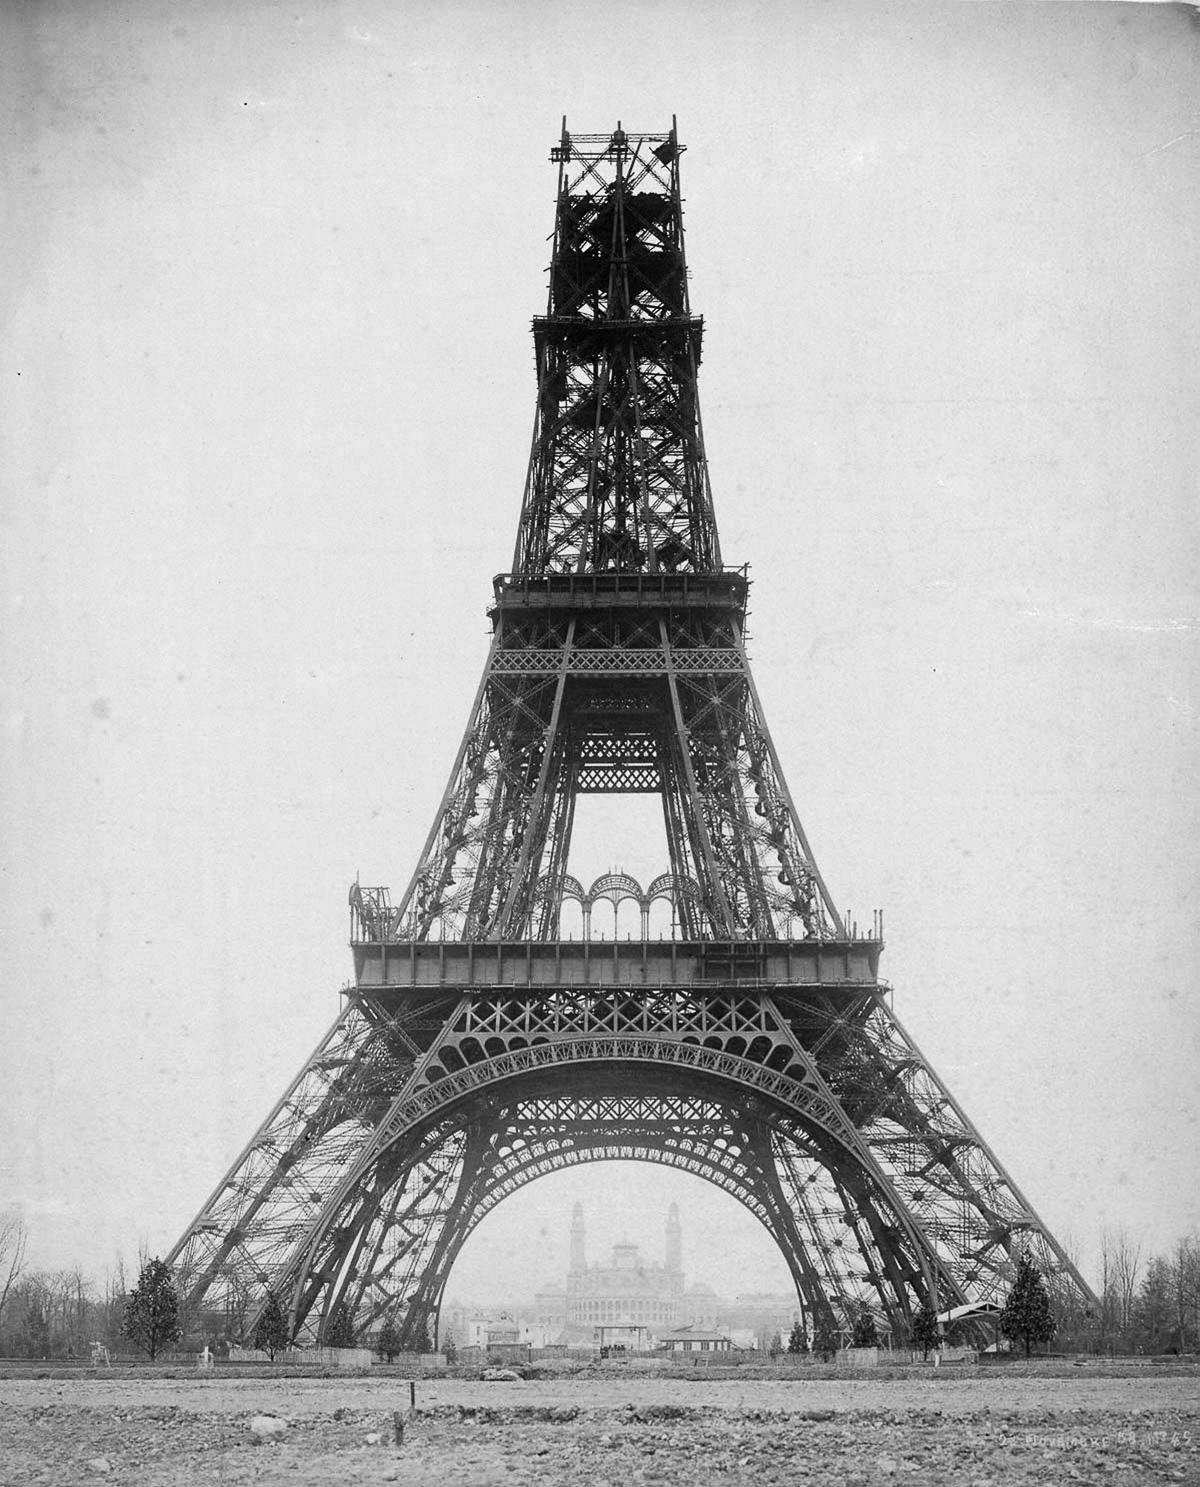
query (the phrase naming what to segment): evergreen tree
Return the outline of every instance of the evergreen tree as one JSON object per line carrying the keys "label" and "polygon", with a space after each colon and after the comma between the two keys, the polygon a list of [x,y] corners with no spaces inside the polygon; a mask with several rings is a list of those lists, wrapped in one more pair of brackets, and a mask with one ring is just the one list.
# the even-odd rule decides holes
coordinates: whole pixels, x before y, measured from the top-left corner
{"label": "evergreen tree", "polygon": [[774,1361],[783,1353],[784,1349],[781,1332],[777,1329],[771,1339],[769,1346],[769,1355]]}
{"label": "evergreen tree", "polygon": [[879,1345],[879,1339],[874,1317],[866,1307],[862,1307],[856,1316],[853,1327],[851,1341],[851,1347],[874,1347]]}
{"label": "evergreen tree", "polygon": [[1000,1329],[1006,1337],[1023,1344],[1026,1358],[1030,1357],[1032,1346],[1049,1342],[1054,1336],[1056,1328],[1046,1287],[1042,1276],[1026,1253],[1018,1256],[1017,1275],[999,1319]]}
{"label": "evergreen tree", "polygon": [[937,1346],[939,1339],[939,1329],[936,1312],[927,1304],[923,1304],[914,1315],[911,1330],[911,1340],[913,1345],[922,1349],[924,1361],[928,1359],[930,1349]]}
{"label": "evergreen tree", "polygon": [[137,1284],[126,1302],[122,1323],[122,1335],[144,1349],[153,1361],[162,1345],[179,1339],[179,1298],[169,1269],[159,1258],[151,1258],[142,1266]]}
{"label": "evergreen tree", "polygon": [[277,1352],[287,1348],[291,1340],[288,1320],[275,1293],[268,1289],[266,1303],[256,1325],[252,1340],[252,1347],[267,1352],[269,1359],[273,1364]]}
{"label": "evergreen tree", "polygon": [[453,1365],[457,1363],[458,1356],[456,1343],[453,1334],[446,1336],[443,1349],[444,1354],[447,1365]]}
{"label": "evergreen tree", "polygon": [[424,1320],[416,1332],[414,1344],[414,1350],[420,1354],[431,1354],[434,1350],[428,1322]]}
{"label": "evergreen tree", "polygon": [[27,1300],[17,1336],[17,1351],[21,1357],[43,1359],[50,1356],[52,1349],[51,1328],[41,1296],[34,1294]]}
{"label": "evergreen tree", "polygon": [[342,1300],[335,1309],[325,1335],[325,1345],[331,1348],[353,1348],[356,1344],[355,1328],[346,1303]]}
{"label": "evergreen tree", "polygon": [[1139,1346],[1149,1353],[1164,1353],[1173,1347],[1172,1330],[1173,1312],[1171,1290],[1171,1273],[1169,1263],[1161,1257],[1154,1257],[1149,1262],[1132,1312],[1133,1334]]}
{"label": "evergreen tree", "polygon": [[809,1350],[808,1340],[802,1323],[797,1319],[790,1333],[787,1346],[787,1353],[794,1355],[806,1354]]}
{"label": "evergreen tree", "polygon": [[828,1361],[836,1355],[839,1347],[839,1335],[833,1316],[827,1311],[822,1311],[817,1317],[814,1329],[813,1350],[823,1361]]}
{"label": "evergreen tree", "polygon": [[401,1351],[401,1343],[400,1336],[393,1317],[389,1315],[384,1322],[377,1339],[377,1351],[384,1356],[388,1364],[392,1363],[397,1353]]}

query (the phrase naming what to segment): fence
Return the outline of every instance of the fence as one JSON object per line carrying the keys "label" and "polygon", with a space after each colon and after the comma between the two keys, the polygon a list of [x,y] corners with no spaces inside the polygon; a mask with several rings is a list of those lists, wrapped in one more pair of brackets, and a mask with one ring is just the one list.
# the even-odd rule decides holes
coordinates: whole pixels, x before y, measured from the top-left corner
{"label": "fence", "polygon": [[[317,1348],[280,1350],[276,1353],[274,1361],[277,1366],[309,1366],[340,1371],[370,1368],[376,1355],[368,1348]],[[264,1350],[242,1348],[235,1345],[230,1347],[228,1359],[230,1364],[249,1363],[271,1363],[268,1354]]]}

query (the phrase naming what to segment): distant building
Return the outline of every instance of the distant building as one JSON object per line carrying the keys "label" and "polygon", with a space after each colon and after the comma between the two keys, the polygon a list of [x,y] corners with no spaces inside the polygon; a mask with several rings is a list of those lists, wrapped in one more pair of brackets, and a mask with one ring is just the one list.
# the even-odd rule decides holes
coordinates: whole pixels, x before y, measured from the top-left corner
{"label": "distant building", "polygon": [[561,1335],[561,1327],[555,1332],[551,1332],[544,1324],[534,1321],[520,1321],[519,1326],[519,1341],[536,1350],[543,1350],[558,1343]]}
{"label": "distant building", "polygon": [[550,1342],[555,1343],[565,1340],[565,1333],[567,1326],[567,1292],[562,1286],[539,1291],[535,1294],[533,1308],[522,1308],[522,1312],[530,1322],[543,1328]]}
{"label": "distant building", "polygon": [[804,1320],[795,1290],[788,1292],[752,1292],[740,1293],[730,1302],[723,1303],[713,1324],[728,1333],[740,1347],[739,1334],[747,1331],[753,1334],[754,1346],[764,1351],[768,1350],[777,1332],[784,1346],[794,1324]]}
{"label": "distant building", "polygon": [[[598,1327],[642,1327],[657,1333],[677,1327],[684,1319],[684,1284],[680,1222],[677,1204],[670,1204],[666,1229],[665,1265],[643,1261],[636,1245],[624,1242],[613,1246],[609,1264],[587,1263],[582,1204],[575,1204],[570,1235],[570,1264],[565,1291],[566,1333],[593,1342]],[[550,1301],[552,1293],[539,1293],[539,1301]]]}
{"label": "distant building", "polygon": [[437,1341],[440,1346],[444,1347],[447,1341],[453,1341],[457,1347],[467,1346],[468,1324],[475,1310],[453,1298],[443,1303],[439,1316]]}
{"label": "distant building", "polygon": [[722,1332],[692,1327],[684,1327],[666,1334],[659,1339],[660,1345],[673,1353],[730,1353],[734,1347],[732,1340]]}
{"label": "distant building", "polygon": [[623,1347],[628,1351],[642,1351],[676,1332],[694,1344],[705,1334],[738,1348],[768,1348],[776,1331],[784,1343],[792,1325],[801,1316],[795,1293],[743,1293],[730,1303],[702,1281],[688,1287],[683,1270],[682,1236],[678,1205],[670,1204],[666,1219],[663,1263],[643,1259],[638,1246],[624,1241],[613,1246],[607,1262],[588,1262],[586,1229],[582,1204],[575,1203],[570,1220],[568,1272],[563,1285],[547,1279],[530,1304],[492,1303],[469,1305],[450,1299],[442,1306],[439,1341],[452,1337],[459,1346],[494,1350],[515,1343],[534,1349],[581,1347]]}
{"label": "distant building", "polygon": [[466,1323],[466,1346],[484,1349],[497,1346],[515,1344],[521,1341],[519,1324],[511,1314],[505,1311],[490,1314],[476,1311]]}
{"label": "distant building", "polygon": [[681,1325],[698,1326],[712,1328],[718,1326],[718,1321],[727,1309],[727,1303],[709,1286],[701,1281],[686,1289],[681,1309],[680,1321]]}

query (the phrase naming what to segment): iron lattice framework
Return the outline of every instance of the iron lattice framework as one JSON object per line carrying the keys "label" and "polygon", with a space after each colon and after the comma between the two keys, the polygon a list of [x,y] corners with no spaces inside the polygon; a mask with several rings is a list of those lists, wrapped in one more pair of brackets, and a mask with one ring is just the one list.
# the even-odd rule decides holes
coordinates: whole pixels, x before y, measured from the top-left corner
{"label": "iron lattice framework", "polygon": [[[232,1331],[249,1334],[270,1290],[288,1299],[298,1337],[315,1341],[342,1302],[364,1330],[390,1314],[410,1341],[436,1316],[450,1268],[471,1230],[504,1197],[550,1170],[613,1158],[655,1161],[697,1174],[732,1194],[765,1225],[788,1262],[805,1313],[845,1323],[864,1308],[900,1330],[923,1301],[941,1307],[1000,1300],[1018,1247],[1030,1250],[1062,1296],[1095,1298],[897,1020],[877,971],[882,938],[846,930],[820,877],[767,729],[743,644],[748,578],[721,563],[696,395],[703,326],[688,305],[676,132],[571,135],[563,128],[548,312],[534,321],[538,409],[512,572],[495,581],[492,648],[448,785],[411,882],[395,906],[385,888],[351,888],[355,980],[342,1014],[171,1253],[190,1310],[222,1313]],[[616,874],[585,888],[567,872],[576,798],[584,792],[649,792],[661,797],[670,863],[649,888]],[[591,907],[636,902],[641,935],[608,943],[590,938]],[[671,904],[671,938],[650,939],[648,915],[657,899]],[[572,899],[584,912],[584,938],[563,939],[559,917]]]}

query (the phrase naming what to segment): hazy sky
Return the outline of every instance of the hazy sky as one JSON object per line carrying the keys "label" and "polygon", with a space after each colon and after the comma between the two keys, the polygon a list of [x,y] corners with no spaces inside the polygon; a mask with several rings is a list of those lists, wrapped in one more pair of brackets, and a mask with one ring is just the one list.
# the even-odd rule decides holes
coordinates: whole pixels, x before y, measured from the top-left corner
{"label": "hazy sky", "polygon": [[[883,906],[896,1010],[1050,1227],[1092,1256],[1100,1226],[1125,1224],[1153,1249],[1197,1224],[1198,548],[1197,454],[1198,38],[1194,10],[1110,4],[574,3],[10,3],[0,47],[7,217],[3,347],[4,725],[0,1201],[23,1210],[36,1262],[102,1270],[116,1252],[169,1248],[329,1024],[348,976],[346,888],[354,876],[402,889],[436,807],[485,657],[490,578],[509,564],[535,402],[529,317],[543,308],[556,175],[546,159],[564,113],[577,130],[680,128],[693,304],[707,319],[700,395],[725,557],[752,565],[752,661],[774,737],[826,881],[862,921]],[[570,1203],[585,1201],[594,1252],[628,1234],[660,1259],[666,1203],[681,1202],[688,1273],[731,1290],[784,1283],[784,1267],[752,1220],[717,1190],[652,1169],[596,1167],[534,1183],[482,1224],[450,1284],[472,1297],[524,1291],[564,1268]],[[648,878],[667,863],[630,815],[594,813],[578,875],[621,864]]]}

